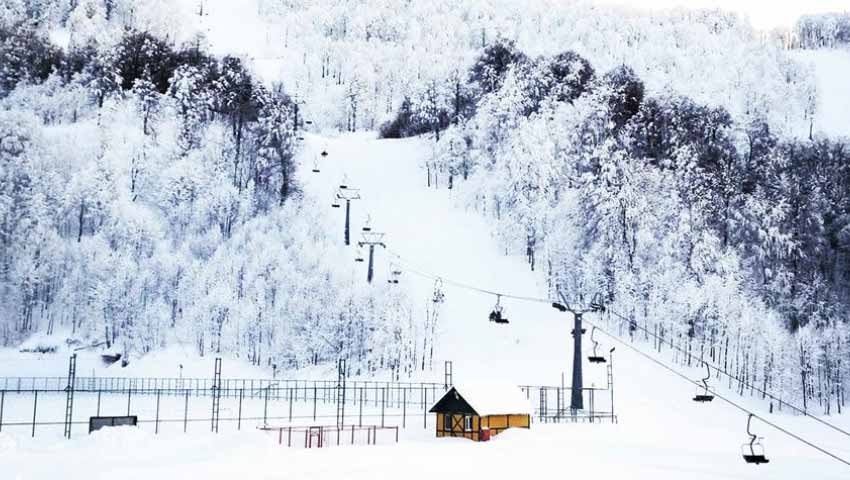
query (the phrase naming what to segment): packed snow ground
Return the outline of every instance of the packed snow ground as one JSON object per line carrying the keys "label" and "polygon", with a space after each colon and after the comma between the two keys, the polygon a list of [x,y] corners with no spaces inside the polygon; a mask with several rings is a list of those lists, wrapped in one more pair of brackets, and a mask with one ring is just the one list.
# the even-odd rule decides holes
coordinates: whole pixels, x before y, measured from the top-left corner
{"label": "packed snow ground", "polygon": [[[289,450],[277,445],[274,436],[256,430],[257,419],[242,424],[243,432],[235,432],[232,424],[224,425],[216,437],[193,428],[188,436],[171,428],[155,437],[150,423],[139,429],[117,429],[88,435],[78,434],[70,441],[48,435],[29,441],[26,427],[0,433],[0,478],[42,479],[65,478],[232,478],[240,474],[258,478],[430,478],[450,474],[505,478],[532,475],[579,474],[590,478],[671,479],[797,479],[806,475],[822,479],[847,479],[850,469],[754,420],[753,430],[763,437],[771,463],[757,467],[744,464],[738,448],[745,440],[746,415],[718,400],[706,405],[692,402],[693,387],[630,351],[599,336],[605,351],[615,345],[615,403],[619,425],[533,425],[530,431],[511,431],[484,445],[462,440],[433,438],[433,419],[426,430],[419,421],[411,422],[398,445],[338,447],[315,451]],[[415,315],[422,317],[435,283],[426,273],[488,289],[538,297],[545,291],[520,258],[504,255],[490,236],[485,220],[453,206],[451,191],[427,189],[421,163],[430,153],[430,140],[379,141],[360,133],[333,138],[308,136],[300,173],[306,193],[331,202],[334,190],[342,182],[361,189],[362,199],[353,205],[352,230],[355,240],[367,217],[375,231],[385,231],[388,250],[377,250],[375,288],[409,288],[421,304]],[[453,360],[456,384],[466,380],[559,385],[562,372],[569,372],[571,317],[544,304],[503,300],[510,325],[496,325],[486,319],[495,298],[443,282],[446,300],[440,315],[434,376],[440,376],[443,359]],[[845,457],[850,456],[850,442],[806,418],[775,414],[769,419]],[[399,287],[385,283],[393,252],[405,260]],[[767,405],[754,398],[730,397],[763,413]],[[321,173],[310,173],[311,164],[323,148],[330,154],[320,162]],[[603,381],[598,367],[587,365],[588,384]],[[162,406],[172,416],[182,406],[172,401]],[[332,210],[339,218],[339,242],[342,249],[343,211]],[[835,421],[850,429],[847,417],[831,417]],[[61,422],[61,398],[52,415]],[[207,408],[209,399],[200,399],[198,408]],[[112,399],[115,408],[124,408],[120,399]],[[29,402],[14,408],[26,413]],[[699,379],[700,370],[687,373]],[[356,250],[348,246],[353,261]]]}

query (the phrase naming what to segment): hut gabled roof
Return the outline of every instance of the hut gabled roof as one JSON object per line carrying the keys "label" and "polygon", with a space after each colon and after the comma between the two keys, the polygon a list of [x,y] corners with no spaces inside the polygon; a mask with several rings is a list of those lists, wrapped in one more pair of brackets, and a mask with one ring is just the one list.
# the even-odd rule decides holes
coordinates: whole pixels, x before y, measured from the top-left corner
{"label": "hut gabled roof", "polygon": [[512,414],[518,415],[532,413],[531,403],[517,386],[508,384],[486,383],[465,383],[453,387],[428,410],[433,413],[450,413],[473,414],[480,416]]}

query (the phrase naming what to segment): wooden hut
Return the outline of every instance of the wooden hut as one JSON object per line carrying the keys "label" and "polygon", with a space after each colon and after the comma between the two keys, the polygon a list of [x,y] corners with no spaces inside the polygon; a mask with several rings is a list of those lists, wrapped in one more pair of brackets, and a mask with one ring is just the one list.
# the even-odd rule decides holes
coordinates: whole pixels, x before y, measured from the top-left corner
{"label": "wooden hut", "polygon": [[510,428],[530,428],[532,410],[530,402],[518,387],[511,385],[480,385],[468,384],[453,387],[431,407],[430,412],[436,414],[436,437],[462,437],[477,441],[487,441],[490,437]]}

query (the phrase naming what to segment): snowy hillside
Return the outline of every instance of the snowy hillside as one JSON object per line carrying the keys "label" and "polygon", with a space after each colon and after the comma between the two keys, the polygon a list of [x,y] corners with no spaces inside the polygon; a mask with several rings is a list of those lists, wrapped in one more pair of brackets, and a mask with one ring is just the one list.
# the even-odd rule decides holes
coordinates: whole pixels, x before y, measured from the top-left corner
{"label": "snowy hillside", "polygon": [[[699,479],[793,479],[817,471],[817,479],[844,479],[848,468],[760,423],[753,426],[765,440],[771,463],[755,468],[740,461],[739,446],[745,439],[746,415],[718,400],[708,405],[692,403],[693,387],[612,340],[600,336],[605,353],[614,345],[618,424],[534,425],[530,431],[510,431],[484,447],[453,439],[433,440],[433,422],[404,430],[399,446],[345,447],[311,451],[290,450],[276,445],[276,438],[257,432],[189,435],[168,432],[155,437],[149,429],[105,431],[67,443],[58,439],[41,444],[4,433],[0,455],[3,471],[36,479],[55,477],[60,467],[65,478],[109,478],[118,474],[131,478],[202,476],[225,478],[248,471],[265,478],[306,478],[343,476],[347,478],[429,478],[451,472],[504,478],[563,470],[565,460],[580,474],[602,478],[668,479],[685,477]],[[371,214],[374,228],[386,232],[388,251],[379,251],[377,288],[390,288],[383,283],[392,252],[419,265],[402,267],[401,287],[410,289],[426,305],[434,287],[432,279],[420,274],[439,271],[446,279],[537,297],[545,291],[519,262],[503,255],[478,216],[453,209],[449,192],[426,189],[419,164],[428,153],[429,143],[420,140],[380,141],[358,135],[335,138],[309,137],[304,160],[309,162],[314,152],[326,148],[330,155],[320,164],[321,174],[301,173],[307,192],[326,199],[341,177],[360,188],[364,198],[358,206],[355,225]],[[445,284],[446,301],[440,315],[438,357],[454,360],[456,379],[557,383],[561,372],[571,368],[569,340],[571,317],[544,305],[517,301],[504,303],[510,325],[496,325],[485,318],[493,302],[492,296]],[[775,414],[768,419],[843,456],[850,454],[845,438],[802,417]],[[104,457],[95,471],[73,459],[96,454]],[[748,397],[737,401],[763,413],[766,404]],[[596,367],[586,363],[590,383]],[[700,369],[685,371],[698,379]],[[846,418],[831,419],[847,427]],[[509,457],[520,461],[503,466]]]}
{"label": "snowy hillside", "polygon": [[[0,4],[0,480],[71,478],[390,478],[579,476],[597,479],[846,479],[850,474],[850,382],[850,55],[850,15],[802,19],[794,31],[758,32],[739,15],[719,10],[644,10],[569,0],[409,1],[401,12],[396,0],[10,0]],[[486,443],[435,437],[436,419],[428,410],[450,385],[493,382],[524,394],[533,416],[530,430],[510,429]],[[582,338],[583,406],[573,408],[570,397],[576,337]],[[91,416],[136,416],[139,426],[86,432]],[[741,445],[762,438],[768,464],[744,463]],[[575,330],[573,309],[584,310],[585,333]],[[327,438],[327,448],[304,450]]]}

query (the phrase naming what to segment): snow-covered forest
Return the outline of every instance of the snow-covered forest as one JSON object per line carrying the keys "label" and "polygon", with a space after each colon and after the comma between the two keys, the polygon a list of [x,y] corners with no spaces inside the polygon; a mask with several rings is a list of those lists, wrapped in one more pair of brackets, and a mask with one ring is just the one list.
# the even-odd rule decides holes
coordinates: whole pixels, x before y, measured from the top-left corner
{"label": "snow-covered forest", "polygon": [[[206,1],[116,0],[6,0],[0,10],[0,122],[3,163],[0,198],[0,342],[13,344],[32,332],[62,330],[135,356],[179,340],[190,340],[199,354],[226,351],[259,363],[296,367],[346,356],[371,369],[412,363],[424,321],[403,289],[370,289],[353,280],[352,262],[329,255],[329,220],[293,179],[305,118],[319,131],[380,130],[384,137],[433,136],[433,154],[423,167],[423,182],[453,190],[462,205],[487,215],[506,253],[525,255],[551,291],[586,299],[598,294],[616,312],[763,388],[830,407],[843,395],[848,374],[850,269],[846,266],[850,244],[850,150],[843,139],[825,138],[817,121],[818,93],[812,70],[788,57],[785,43],[773,41],[730,12],[685,10],[646,12],[579,2],[486,0],[408,2],[402,13],[392,0],[264,0],[257,3],[261,23],[241,34],[258,36],[264,46],[206,34]],[[845,43],[846,15],[801,18],[794,34],[804,49]]]}
{"label": "snow-covered forest", "polygon": [[[846,139],[824,138],[813,133],[803,140],[784,133],[772,99],[761,108],[743,111],[698,102],[675,90],[653,91],[628,63],[603,72],[595,69],[593,59],[568,50],[553,56],[531,57],[507,39],[486,46],[461,83],[444,80],[441,101],[430,96],[409,98],[383,132],[387,137],[431,132],[437,142],[433,157],[424,167],[429,183],[457,190],[467,206],[489,215],[507,252],[527,255],[529,267],[544,272],[553,298],[563,291],[578,303],[599,296],[613,309],[611,320],[666,339],[654,342],[661,351],[664,341],[714,363],[743,381],[808,404],[815,402],[827,411],[844,401],[850,346],[847,252],[850,247],[850,151]],[[693,358],[679,355],[678,360],[692,364]]]}
{"label": "snow-covered forest", "polygon": [[[409,329],[409,304],[402,291],[370,291],[351,281],[349,262],[327,256],[329,222],[311,198],[301,195],[293,179],[302,121],[297,105],[280,84],[262,85],[238,58],[209,56],[200,37],[181,44],[112,22],[122,8],[144,8],[144,2],[70,2],[5,2],[0,29],[0,244],[0,344],[14,344],[34,332],[56,333],[117,351],[129,359],[177,341],[191,345],[198,354],[227,352],[259,364],[293,368],[347,356],[365,367],[379,368],[398,358]],[[61,48],[50,41],[47,29],[67,25],[71,40]]]}
{"label": "snow-covered forest", "polygon": [[850,45],[850,12],[842,13],[828,13],[802,16],[796,24],[793,32],[794,36],[793,45],[806,49],[831,48]]}

